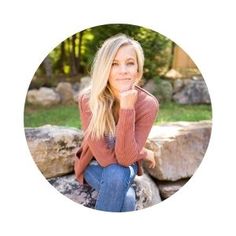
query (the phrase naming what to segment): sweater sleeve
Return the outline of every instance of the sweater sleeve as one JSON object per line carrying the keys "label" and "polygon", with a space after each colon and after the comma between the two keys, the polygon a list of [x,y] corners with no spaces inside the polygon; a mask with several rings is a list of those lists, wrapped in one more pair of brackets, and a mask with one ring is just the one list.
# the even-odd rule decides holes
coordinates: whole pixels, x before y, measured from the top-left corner
{"label": "sweater sleeve", "polygon": [[[113,162],[116,160],[115,157],[115,150],[113,149],[109,149],[103,138],[97,139],[92,139],[89,137],[85,140],[88,145],[93,155],[101,166],[106,166],[108,162]],[[88,103],[88,99],[84,96],[86,95],[81,95],[78,102],[79,106],[80,115],[82,126],[83,131],[85,132],[88,126],[91,119],[92,114],[89,108]]]}
{"label": "sweater sleeve", "polygon": [[142,150],[146,142],[148,135],[155,120],[157,113],[159,109],[159,104],[154,98],[150,98],[149,100],[144,103],[141,110],[138,111],[142,114],[135,114],[135,109],[121,109],[119,115],[119,120],[117,125],[116,134],[116,140],[115,151],[117,160],[120,165],[128,166],[134,162],[144,158],[146,154],[146,152]]}
{"label": "sweater sleeve", "polygon": [[[86,140],[92,153],[98,162],[101,166],[105,166],[109,163],[115,162],[115,161],[124,166],[128,166],[139,160],[144,158],[146,154],[145,151],[142,150],[145,144],[147,138],[156,116],[159,107],[157,101],[150,99],[148,104],[144,104],[144,111],[137,119],[134,109],[121,109],[119,113],[119,120],[116,129],[116,141],[114,150],[108,148],[104,138],[96,139],[91,139],[89,136]],[[91,119],[92,114],[88,106],[88,102],[82,95],[79,99],[79,107],[83,131],[86,131],[87,128]]]}

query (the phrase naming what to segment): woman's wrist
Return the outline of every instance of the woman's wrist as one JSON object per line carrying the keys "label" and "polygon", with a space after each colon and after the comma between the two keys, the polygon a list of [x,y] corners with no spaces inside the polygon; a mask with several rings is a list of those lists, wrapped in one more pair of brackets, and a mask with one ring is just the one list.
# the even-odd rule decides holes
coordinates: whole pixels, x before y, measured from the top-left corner
{"label": "woman's wrist", "polygon": [[134,105],[130,105],[124,104],[125,105],[120,104],[120,109],[122,109],[129,110],[134,109]]}

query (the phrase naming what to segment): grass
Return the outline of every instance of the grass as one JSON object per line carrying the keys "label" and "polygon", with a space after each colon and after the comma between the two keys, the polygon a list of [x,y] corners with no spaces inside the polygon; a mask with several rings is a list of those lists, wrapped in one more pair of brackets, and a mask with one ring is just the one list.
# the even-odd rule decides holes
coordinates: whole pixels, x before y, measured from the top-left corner
{"label": "grass", "polygon": [[203,104],[199,105],[185,105],[177,104],[173,102],[170,102],[166,103],[160,104],[160,109],[157,121],[158,121],[158,123],[172,122],[177,121],[192,121],[211,120],[212,118],[212,114],[211,105],[207,105]]}
{"label": "grass", "polygon": [[32,106],[33,105],[27,105],[25,106],[24,119],[24,123],[25,127],[36,127],[48,124],[62,126],[73,127],[80,128],[81,126],[80,118],[78,109],[76,105],[60,105],[48,108]]}
{"label": "grass", "polygon": [[[26,104],[25,108],[24,117],[24,121],[25,127],[36,127],[48,124],[62,126],[81,128],[81,124],[78,110],[77,105],[73,104],[74,105],[60,105],[49,108],[39,107],[34,106]],[[212,116],[211,105],[182,105],[171,102],[166,103],[160,103],[160,109],[159,114],[156,123],[161,123],[179,121],[190,121],[211,120]]]}

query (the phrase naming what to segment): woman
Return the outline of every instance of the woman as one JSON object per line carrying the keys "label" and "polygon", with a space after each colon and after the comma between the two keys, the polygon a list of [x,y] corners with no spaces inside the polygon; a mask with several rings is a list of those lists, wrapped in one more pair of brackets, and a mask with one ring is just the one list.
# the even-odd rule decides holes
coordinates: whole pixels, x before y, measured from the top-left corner
{"label": "woman", "polygon": [[158,111],[159,105],[157,99],[145,90],[136,85],[142,79],[144,59],[143,51],[139,43],[123,34],[118,34],[106,40],[96,54],[92,68],[91,75],[92,80],[91,85],[87,90],[80,94],[78,101],[83,129],[86,134],[80,149],[76,153],[76,158],[74,167],[77,180],[82,183],[86,182],[98,191],[98,195],[95,208],[99,210],[117,212],[131,211],[135,210],[136,199],[134,190],[131,186],[136,174],[142,175],[142,160],[149,162],[149,167],[153,168],[155,165],[154,153],[144,148],[145,143]]}

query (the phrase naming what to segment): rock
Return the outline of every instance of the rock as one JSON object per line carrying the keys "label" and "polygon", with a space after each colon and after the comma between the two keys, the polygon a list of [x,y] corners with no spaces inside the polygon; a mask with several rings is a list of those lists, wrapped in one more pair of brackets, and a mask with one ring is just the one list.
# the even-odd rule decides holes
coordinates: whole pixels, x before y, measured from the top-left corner
{"label": "rock", "polygon": [[83,89],[88,88],[91,82],[91,77],[87,76],[84,76],[86,77],[82,77],[80,80],[80,83],[74,91],[73,98],[75,103],[78,103],[78,97],[80,93]]}
{"label": "rock", "polygon": [[182,78],[183,76],[181,73],[176,70],[172,68],[172,69],[169,70],[165,75],[166,78],[175,79]]}
{"label": "rock", "polygon": [[156,92],[154,94],[158,99],[160,101],[170,101],[172,98],[173,90],[171,82],[170,82],[166,80],[159,80],[157,84]]}
{"label": "rock", "polygon": [[198,75],[194,75],[192,76],[192,80],[204,80],[203,76],[200,74]]}
{"label": "rock", "polygon": [[[144,168],[155,178],[162,180],[166,180],[175,181],[179,179],[191,177],[199,165],[206,151],[209,142],[211,131],[211,121],[204,121],[202,122],[181,122],[169,123],[156,126],[153,126],[146,144],[146,148],[153,150],[155,152],[157,165],[155,169],[149,169],[144,161]],[[45,177],[49,178],[57,176],[64,175],[73,171],[73,164],[74,148],[79,146],[83,138],[82,131],[76,129],[53,126],[43,126],[38,128],[25,128],[26,137],[30,151],[34,160]]]}
{"label": "rock", "polygon": [[149,93],[154,94],[156,93],[157,87],[157,86],[154,80],[152,79],[153,80],[148,80],[148,81],[143,87],[143,89],[147,90]]}
{"label": "rock", "polygon": [[82,140],[82,132],[76,129],[54,126],[47,125],[37,128],[25,128],[25,133],[29,149],[34,160],[40,170],[45,177],[48,178],[64,175],[73,171],[74,157],[74,149],[80,145]]}
{"label": "rock", "polygon": [[187,183],[188,179],[182,179],[174,182],[168,181],[158,181],[156,182],[158,186],[162,199],[166,199],[173,195],[175,193]]}
{"label": "rock", "polygon": [[61,99],[61,103],[64,104],[69,104],[74,103],[73,92],[72,86],[71,83],[65,82],[60,82],[57,86],[55,90],[56,90],[56,92],[60,95]]}
{"label": "rock", "polygon": [[80,84],[81,83],[77,82],[72,85],[73,93],[73,101],[76,103],[78,103],[78,97],[80,89]]}
{"label": "rock", "polygon": [[74,92],[78,92],[80,88],[80,83],[79,82],[75,82],[72,86],[72,88]]}
{"label": "rock", "polygon": [[[72,175],[67,175],[65,176],[48,179],[49,183],[65,196],[74,201],[87,207],[94,209],[98,193],[92,188],[88,184],[81,185],[77,180],[76,182],[75,177],[72,173]],[[161,201],[158,188],[152,180],[146,174],[141,177],[136,177],[132,186],[136,192],[136,200],[137,198],[136,209],[138,210],[146,208],[158,203]]]}
{"label": "rock", "polygon": [[180,104],[210,104],[211,102],[207,87],[204,81],[205,80],[191,80],[185,87],[173,96],[174,101]]}
{"label": "rock", "polygon": [[[144,161],[144,167],[146,171],[143,176],[136,176],[134,182],[133,186],[136,192],[137,200],[137,209],[147,208],[160,202],[161,198],[157,184],[159,184],[161,191],[161,195],[163,199],[167,198],[180,189],[181,182],[160,184],[160,180],[169,181],[173,181],[190,178],[195,172],[202,160],[207,148],[209,142],[211,131],[211,121],[204,121],[202,122],[180,122],[170,123],[154,126],[151,131],[145,147],[154,151],[156,155],[156,160],[157,166],[153,169],[149,169]],[[74,201],[89,207],[94,207],[97,195],[95,191],[88,186],[81,186],[78,182],[74,180],[74,175],[67,175],[73,172],[74,152],[75,147],[79,147],[83,138],[82,132],[77,129],[47,125],[37,128],[25,128],[25,134],[30,151],[35,162],[42,173],[56,189]],[[156,184],[153,179],[148,176],[148,174],[158,180]]]}
{"label": "rock", "polygon": [[80,91],[89,86],[91,82],[91,77],[87,76],[83,77],[80,79],[80,84],[79,91]]}
{"label": "rock", "polygon": [[201,122],[179,122],[171,123],[155,126],[153,126],[149,135],[149,139],[146,143],[145,147],[154,151],[156,156],[156,167],[153,169],[149,169],[144,161],[144,167],[148,172],[152,176],[160,180],[166,180],[175,181],[184,178],[188,178],[192,176],[200,164],[202,160],[207,149],[211,133],[211,121],[203,121]]}
{"label": "rock", "polygon": [[42,87],[38,90],[34,89],[28,91],[26,99],[28,103],[35,105],[37,105],[49,107],[53,105],[59,104],[61,99],[58,93],[57,93],[52,89],[44,87]]}
{"label": "rock", "polygon": [[145,173],[141,176],[137,176],[135,177],[133,186],[135,190],[136,194],[137,201],[136,205],[136,209],[138,210],[150,207],[161,202],[161,199],[158,187],[157,186],[153,180],[148,176],[149,175]]}
{"label": "rock", "polygon": [[183,88],[184,84],[184,80],[182,79],[177,79],[173,81],[173,93],[177,93],[178,92]]}
{"label": "rock", "polygon": [[156,82],[153,78],[152,80],[150,80],[142,87],[150,93],[157,97],[159,101],[169,101],[173,98],[172,97],[173,90],[171,82],[167,81],[169,80],[157,79]]}
{"label": "rock", "polygon": [[54,187],[62,194],[77,203],[82,204],[82,205],[90,208],[94,208],[96,202],[97,194],[97,193],[93,188],[86,184],[82,185],[77,181],[75,179],[74,173],[70,175],[65,175],[65,176],[48,179],[49,183]]}
{"label": "rock", "polygon": [[192,83],[192,79],[188,78],[187,79],[183,79],[184,86],[188,85]]}

